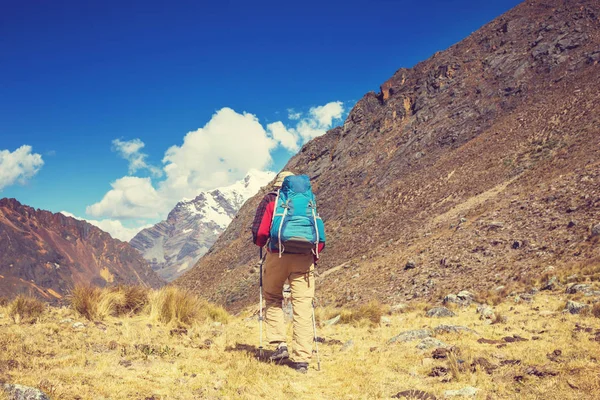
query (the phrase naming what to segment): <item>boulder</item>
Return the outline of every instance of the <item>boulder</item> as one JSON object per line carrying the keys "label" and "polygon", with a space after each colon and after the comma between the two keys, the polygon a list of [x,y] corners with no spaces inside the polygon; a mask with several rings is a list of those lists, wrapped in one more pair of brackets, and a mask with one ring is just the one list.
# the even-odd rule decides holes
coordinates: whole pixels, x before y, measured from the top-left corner
{"label": "boulder", "polygon": [[585,293],[589,291],[590,289],[590,285],[584,284],[574,284],[567,287],[566,292],[568,294]]}
{"label": "boulder", "polygon": [[567,302],[566,308],[565,310],[572,314],[579,314],[585,310],[589,308],[589,305],[568,300],[570,301]]}
{"label": "boulder", "polygon": [[407,342],[419,339],[423,339],[429,337],[433,335],[432,331],[428,329],[421,329],[417,330],[412,330],[404,332],[392,338],[387,343],[390,344],[397,342]]}
{"label": "boulder", "polygon": [[15,384],[3,384],[4,391],[8,394],[10,400],[50,400],[50,398],[43,392],[38,389],[26,386]]}
{"label": "boulder", "polygon": [[447,308],[445,307],[435,307],[426,312],[427,317],[434,317],[438,318],[447,317],[454,317],[456,314]]}
{"label": "boulder", "polygon": [[434,348],[448,348],[449,346],[443,342],[437,339],[430,337],[423,339],[416,347],[421,350],[426,350]]}
{"label": "boulder", "polygon": [[447,390],[444,392],[444,396],[447,397],[475,397],[479,391],[480,389],[470,386],[465,387],[459,390]]}

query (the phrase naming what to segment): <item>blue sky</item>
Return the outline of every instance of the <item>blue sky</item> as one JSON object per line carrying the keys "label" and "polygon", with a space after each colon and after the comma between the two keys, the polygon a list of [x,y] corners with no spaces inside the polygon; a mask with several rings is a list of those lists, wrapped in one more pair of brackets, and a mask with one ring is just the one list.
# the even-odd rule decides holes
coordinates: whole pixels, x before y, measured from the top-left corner
{"label": "blue sky", "polygon": [[457,42],[519,2],[514,0],[366,1],[251,1],[149,1],[2,1],[0,23],[0,197],[14,197],[25,204],[55,212],[66,211],[83,218],[110,221],[112,227],[132,230],[164,218],[179,197],[192,197],[198,191],[228,184],[244,176],[249,168],[278,171],[302,143],[341,123],[355,102],[370,90],[374,91],[400,67],[408,67]]}

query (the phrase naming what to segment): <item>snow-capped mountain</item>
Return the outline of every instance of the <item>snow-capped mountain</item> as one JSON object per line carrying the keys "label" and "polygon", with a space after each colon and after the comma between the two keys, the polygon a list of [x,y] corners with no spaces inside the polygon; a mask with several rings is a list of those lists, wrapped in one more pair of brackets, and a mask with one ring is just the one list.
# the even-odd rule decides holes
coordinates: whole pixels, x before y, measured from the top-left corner
{"label": "snow-capped mountain", "polygon": [[150,262],[153,269],[165,280],[171,281],[193,266],[196,262],[212,245],[228,225],[246,200],[254,195],[264,186],[274,179],[275,174],[270,172],[251,170],[245,178],[229,186],[200,193],[195,199],[185,199],[178,203],[169,214],[166,220],[139,232],[130,242],[131,246],[142,253],[143,257]]}

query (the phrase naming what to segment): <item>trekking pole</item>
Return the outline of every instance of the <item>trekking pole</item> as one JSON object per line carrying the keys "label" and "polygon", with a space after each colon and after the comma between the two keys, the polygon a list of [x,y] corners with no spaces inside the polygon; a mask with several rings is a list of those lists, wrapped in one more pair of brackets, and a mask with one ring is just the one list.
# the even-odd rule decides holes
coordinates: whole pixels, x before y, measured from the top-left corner
{"label": "trekking pole", "polygon": [[262,344],[263,336],[263,310],[262,299],[263,301],[262,288],[263,284],[262,269],[264,260],[263,257],[262,246],[259,251],[260,260],[261,260],[260,264],[259,273],[260,274],[259,279],[259,336],[260,334],[259,343],[259,358],[262,359],[263,357],[263,342]]}
{"label": "trekking pole", "polygon": [[313,324],[314,338],[316,351],[317,359],[317,366],[318,366],[317,370],[319,371],[321,370],[319,353],[318,346],[318,340],[316,328],[315,309],[314,299],[313,297],[312,304],[312,310]]}

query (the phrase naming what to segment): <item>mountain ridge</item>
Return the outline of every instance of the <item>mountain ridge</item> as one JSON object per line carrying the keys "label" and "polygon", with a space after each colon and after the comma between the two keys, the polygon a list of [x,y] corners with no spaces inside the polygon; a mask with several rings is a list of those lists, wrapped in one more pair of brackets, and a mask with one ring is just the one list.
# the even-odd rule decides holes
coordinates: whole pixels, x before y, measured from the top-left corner
{"label": "mountain ridge", "polygon": [[[589,235],[589,224],[600,222],[596,189],[600,152],[598,144],[600,98],[589,82],[598,82],[600,55],[600,5],[590,0],[567,1],[526,1],[487,24],[462,41],[409,69],[402,68],[382,84],[379,93],[369,92],[351,110],[344,124],[307,143],[284,168],[311,176],[328,236],[328,246],[321,256],[318,297],[325,303],[355,303],[375,298],[387,302],[437,298],[458,289],[485,290],[510,283],[531,281],[550,265],[592,262],[600,256]],[[251,302],[258,278],[254,272],[258,254],[247,229],[263,192],[248,201],[233,222],[204,257],[175,283],[200,293],[235,310]],[[571,191],[587,196],[588,200],[568,199]],[[580,203],[575,214],[568,212],[567,202]],[[561,247],[566,243],[579,249],[571,254]],[[409,260],[418,267],[404,269]]]}
{"label": "mountain ridge", "polygon": [[252,196],[267,182],[273,177],[275,173],[255,170],[251,170],[243,179],[225,187],[202,192],[193,199],[185,199],[179,202],[168,215],[167,219],[141,231],[130,241],[131,246],[139,251],[161,277],[169,281],[175,279],[193,265],[210,247],[233,219],[240,208],[248,198]]}
{"label": "mountain ridge", "polygon": [[11,297],[20,293],[28,293],[52,302],[60,302],[76,284],[92,284],[100,287],[115,284],[134,284],[157,288],[165,284],[129,244],[113,238],[106,232],[89,223],[58,213],[53,213],[21,204],[17,199],[2,198],[0,204],[0,288],[3,295]]}

